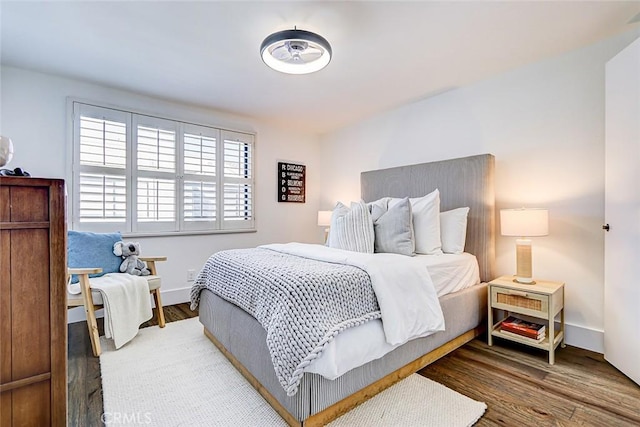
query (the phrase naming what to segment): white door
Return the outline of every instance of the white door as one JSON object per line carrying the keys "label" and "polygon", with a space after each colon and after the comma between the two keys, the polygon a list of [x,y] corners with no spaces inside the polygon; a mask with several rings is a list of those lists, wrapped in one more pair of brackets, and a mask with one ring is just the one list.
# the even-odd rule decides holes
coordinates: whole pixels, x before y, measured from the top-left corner
{"label": "white door", "polygon": [[610,228],[605,237],[604,340],[605,359],[640,385],[640,39],[638,39],[607,63],[606,68],[606,109],[605,180],[605,218]]}

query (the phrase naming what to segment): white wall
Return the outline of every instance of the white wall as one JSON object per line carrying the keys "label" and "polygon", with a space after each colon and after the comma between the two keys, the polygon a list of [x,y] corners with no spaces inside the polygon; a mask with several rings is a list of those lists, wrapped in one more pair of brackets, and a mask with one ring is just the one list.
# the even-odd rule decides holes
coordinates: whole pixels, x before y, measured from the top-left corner
{"label": "white wall", "polygon": [[[496,209],[518,207],[547,207],[550,211],[550,236],[534,239],[534,277],[565,282],[567,340],[569,344],[602,352],[603,310],[603,233],[601,229],[604,218],[604,63],[639,35],[636,31],[548,60],[505,73],[494,78],[392,110],[322,137],[322,186],[320,209],[330,209],[337,200],[347,201],[359,198],[359,175],[361,171],[488,153],[496,156]],[[497,270],[500,275],[515,273],[515,242],[513,238],[497,236]]]}
{"label": "white wall", "polygon": [[[190,285],[187,281],[187,269],[199,270],[210,254],[223,249],[251,247],[265,243],[295,241],[321,243],[322,231],[317,225],[317,215],[320,186],[319,153],[318,138],[313,135],[290,132],[245,117],[174,103],[84,82],[10,67],[1,67],[1,104],[2,118],[0,132],[12,138],[16,153],[8,168],[22,167],[34,176],[71,179],[67,158],[72,143],[67,128],[67,97],[76,97],[157,114],[167,117],[256,133],[256,226],[258,231],[254,233],[169,237],[150,237],[134,239],[140,241],[143,255],[167,255],[169,261],[158,266],[163,279],[162,292],[165,305],[187,301]],[[277,203],[276,170],[278,160],[285,160],[307,164],[306,203]],[[70,317],[76,318],[73,312]]]}

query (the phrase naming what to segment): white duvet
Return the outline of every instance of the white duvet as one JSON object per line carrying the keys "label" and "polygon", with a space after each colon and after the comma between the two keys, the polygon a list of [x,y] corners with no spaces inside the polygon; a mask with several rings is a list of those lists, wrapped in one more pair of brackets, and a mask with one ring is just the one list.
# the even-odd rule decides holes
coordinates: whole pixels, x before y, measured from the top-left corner
{"label": "white duvet", "polygon": [[435,288],[427,270],[422,263],[410,257],[394,254],[369,254],[346,251],[318,245],[295,243],[265,245],[263,247],[280,252],[326,262],[348,265],[360,268],[369,274],[382,316],[382,324],[386,342],[394,346],[402,344],[412,339],[429,335],[435,332],[444,330],[444,319]]}
{"label": "white duvet", "polygon": [[[382,357],[400,345],[389,345],[385,339],[382,322],[379,318],[346,330],[339,334],[324,349],[321,355],[305,368],[306,372],[315,373],[332,380],[355,368]],[[480,283],[479,270],[476,257],[468,253],[461,254],[423,255],[417,255],[412,258],[417,261],[427,269],[439,297],[473,286]]]}

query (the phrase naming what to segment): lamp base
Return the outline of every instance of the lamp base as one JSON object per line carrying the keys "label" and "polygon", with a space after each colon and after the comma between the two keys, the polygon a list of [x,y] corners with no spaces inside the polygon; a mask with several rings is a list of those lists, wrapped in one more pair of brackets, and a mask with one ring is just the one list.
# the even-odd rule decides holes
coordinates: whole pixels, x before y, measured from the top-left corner
{"label": "lamp base", "polygon": [[516,273],[514,282],[524,284],[536,284],[532,278],[532,259],[531,240],[529,239],[522,238],[516,240]]}

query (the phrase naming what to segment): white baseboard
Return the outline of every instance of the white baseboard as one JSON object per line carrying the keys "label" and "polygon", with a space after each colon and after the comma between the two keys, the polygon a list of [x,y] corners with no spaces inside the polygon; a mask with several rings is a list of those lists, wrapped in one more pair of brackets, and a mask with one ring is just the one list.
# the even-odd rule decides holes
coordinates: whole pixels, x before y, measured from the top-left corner
{"label": "white baseboard", "polygon": [[[68,309],[67,316],[67,321],[69,324],[84,321],[86,321],[86,317],[85,315],[84,308],[82,306]],[[103,317],[103,310],[101,309],[96,312],[96,317],[99,318]]]}
{"label": "white baseboard", "polygon": [[[191,287],[183,287],[185,288],[174,289],[163,291],[161,291],[162,305],[166,306],[171,305],[188,302],[190,301],[190,293]],[[83,321],[87,321],[83,307],[76,307],[68,310],[68,323],[74,323]],[[104,316],[103,309],[96,311],[96,317],[100,318]],[[153,299],[152,301],[152,307],[153,305]]]}
{"label": "white baseboard", "polygon": [[190,302],[190,296],[191,286],[181,288],[161,291],[162,303],[164,305],[173,305],[183,303]]}
{"label": "white baseboard", "polygon": [[604,332],[600,330],[596,330],[571,324],[565,323],[565,328],[566,336],[565,340],[566,344],[588,350],[603,354],[604,352]]}

